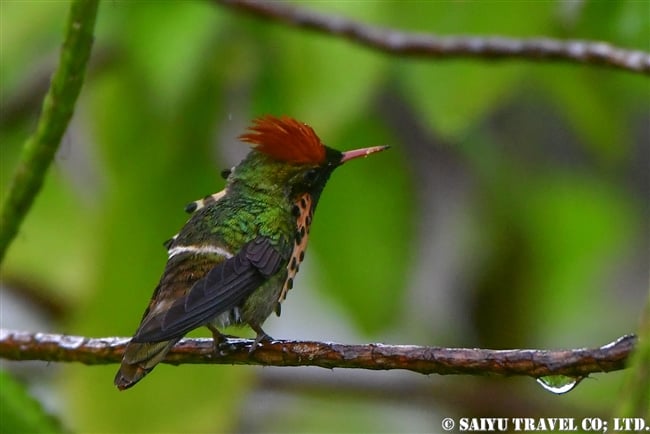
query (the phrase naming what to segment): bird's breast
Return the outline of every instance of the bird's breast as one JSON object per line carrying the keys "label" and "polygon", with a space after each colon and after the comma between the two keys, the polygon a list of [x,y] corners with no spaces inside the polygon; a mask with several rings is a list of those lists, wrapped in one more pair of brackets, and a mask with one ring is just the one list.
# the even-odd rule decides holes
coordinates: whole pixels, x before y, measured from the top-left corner
{"label": "bird's breast", "polygon": [[296,220],[294,242],[291,255],[287,264],[287,277],[278,298],[278,305],[277,312],[279,312],[279,303],[282,303],[286,298],[287,293],[293,286],[294,279],[299,270],[299,266],[304,259],[308,241],[310,228],[313,216],[313,200],[310,194],[306,193],[298,198],[293,207],[293,214]]}

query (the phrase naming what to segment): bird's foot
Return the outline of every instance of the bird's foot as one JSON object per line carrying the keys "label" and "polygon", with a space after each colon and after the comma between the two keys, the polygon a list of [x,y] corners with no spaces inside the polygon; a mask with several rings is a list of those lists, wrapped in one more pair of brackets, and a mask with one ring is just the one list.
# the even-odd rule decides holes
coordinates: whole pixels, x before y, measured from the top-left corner
{"label": "bird's foot", "polygon": [[229,338],[235,338],[232,336],[226,335],[220,332],[214,325],[208,324],[207,327],[211,332],[213,337],[213,350],[216,355],[223,355],[229,346],[228,341]]}
{"label": "bird's foot", "polygon": [[257,348],[262,342],[271,342],[275,340],[269,335],[258,325],[251,325],[251,327],[256,333],[256,337],[253,344],[248,352],[250,353],[254,352]]}

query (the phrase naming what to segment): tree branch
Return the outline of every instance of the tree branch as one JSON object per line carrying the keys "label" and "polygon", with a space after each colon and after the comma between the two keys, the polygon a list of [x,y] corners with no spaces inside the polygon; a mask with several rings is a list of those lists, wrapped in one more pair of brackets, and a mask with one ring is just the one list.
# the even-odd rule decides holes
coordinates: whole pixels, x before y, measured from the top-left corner
{"label": "tree branch", "polygon": [[254,15],[282,22],[297,27],[346,38],[358,44],[389,53],[410,56],[444,59],[459,58],[483,58],[488,60],[511,59],[545,61],[549,60],[591,64],[599,66],[606,66],[650,75],[650,53],[639,50],[632,50],[620,48],[605,42],[581,40],[560,40],[540,37],[536,38],[519,39],[494,36],[439,36],[432,34],[405,32],[363,24],[349,19],[321,14],[305,9],[287,5],[282,2],[273,2],[250,0],[211,0],[218,4],[247,12]]}
{"label": "tree branch", "polygon": [[[231,364],[277,366],[316,366],[326,368],[351,368],[375,370],[403,369],[423,374],[448,374],[522,376],[540,377],[550,375],[562,375],[581,378],[593,373],[622,370],[636,342],[636,336],[626,335],[609,344],[594,349],[542,350],[529,349],[499,350],[450,348],[379,344],[353,345],[307,341],[277,341],[266,343],[249,353],[253,340],[243,339],[229,339],[220,349],[220,354],[214,355],[212,339],[183,339],[171,350],[164,362],[175,365],[186,364]],[[129,339],[117,337],[95,338],[54,334],[36,333],[0,329],[0,357],[12,360],[38,360],[54,362],[78,362],[90,365],[118,363],[121,359],[125,346]]]}
{"label": "tree branch", "polygon": [[74,107],[82,85],[86,65],[91,52],[94,26],[98,7],[98,0],[75,0],[71,5],[66,30],[64,43],[61,52],[58,68],[53,76],[51,84],[43,102],[42,112],[35,132],[25,143],[20,161],[9,189],[0,209],[0,264],[10,243],[16,234],[20,225],[42,185],[48,168],[53,158],[74,111]]}

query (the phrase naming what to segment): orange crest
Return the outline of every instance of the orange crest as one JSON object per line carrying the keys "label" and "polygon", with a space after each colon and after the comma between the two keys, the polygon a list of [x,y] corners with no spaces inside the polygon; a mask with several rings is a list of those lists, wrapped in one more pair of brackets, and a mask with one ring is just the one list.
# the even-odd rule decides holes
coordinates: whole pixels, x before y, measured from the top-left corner
{"label": "orange crest", "polygon": [[319,164],[325,162],[325,147],[319,138],[311,127],[287,116],[276,117],[269,114],[254,120],[254,125],[250,127],[248,132],[238,137],[243,141],[252,144],[257,151],[264,153],[275,159],[288,162],[302,164]]}

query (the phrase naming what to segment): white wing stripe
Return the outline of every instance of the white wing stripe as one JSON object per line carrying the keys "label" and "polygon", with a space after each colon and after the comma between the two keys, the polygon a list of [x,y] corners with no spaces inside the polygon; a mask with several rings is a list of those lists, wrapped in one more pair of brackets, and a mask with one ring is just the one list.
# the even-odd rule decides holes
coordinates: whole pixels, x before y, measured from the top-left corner
{"label": "white wing stripe", "polygon": [[229,258],[233,257],[233,254],[225,249],[220,247],[211,245],[195,246],[189,245],[191,246],[176,246],[172,248],[168,251],[168,258],[170,259],[175,256],[182,253],[209,254],[217,254],[229,259]]}

